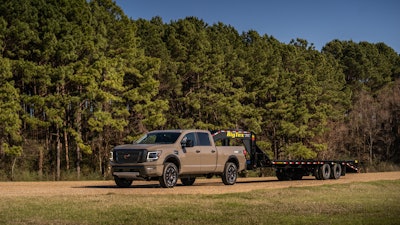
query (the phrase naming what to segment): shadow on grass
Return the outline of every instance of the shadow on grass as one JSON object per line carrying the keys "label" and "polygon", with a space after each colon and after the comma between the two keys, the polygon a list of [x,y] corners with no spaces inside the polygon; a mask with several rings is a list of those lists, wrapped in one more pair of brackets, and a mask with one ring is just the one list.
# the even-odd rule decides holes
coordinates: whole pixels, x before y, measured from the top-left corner
{"label": "shadow on grass", "polygon": [[115,185],[100,185],[82,186],[77,186],[72,188],[79,188],[96,189],[141,189],[148,188],[146,189],[156,188],[160,188],[162,187],[158,184],[153,184],[137,185],[133,184],[129,187],[125,188],[119,187]]}
{"label": "shadow on grass", "polygon": [[[137,183],[133,182],[131,186],[126,188],[118,187],[115,185],[98,185],[80,186],[73,187],[76,188],[99,189],[152,189],[156,188],[159,189],[163,189],[157,181],[147,181],[148,182],[150,182],[148,184],[144,184],[142,183],[146,181],[140,181]],[[270,178],[263,179],[259,179],[255,180],[250,178],[249,180],[243,179],[237,181],[235,185],[245,184],[258,183],[273,183],[280,182],[278,183],[285,182],[296,182],[294,181],[279,181],[276,179],[271,180]],[[199,182],[195,181],[197,182],[192,186],[198,186],[202,187],[207,186],[213,187],[218,186],[225,186],[221,180],[219,179],[213,179],[212,181],[202,182],[200,182],[204,179],[199,179]],[[302,178],[303,181],[310,181],[315,180],[313,177]],[[188,187],[181,184],[179,181],[176,187]]]}

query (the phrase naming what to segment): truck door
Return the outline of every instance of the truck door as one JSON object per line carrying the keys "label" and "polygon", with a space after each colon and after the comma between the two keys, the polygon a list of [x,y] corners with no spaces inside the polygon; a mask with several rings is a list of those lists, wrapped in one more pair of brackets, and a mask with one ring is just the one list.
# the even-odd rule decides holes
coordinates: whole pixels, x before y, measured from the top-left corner
{"label": "truck door", "polygon": [[214,172],[216,168],[217,158],[217,154],[216,147],[211,145],[210,137],[209,133],[205,132],[197,132],[197,136],[198,140],[196,148],[196,151],[199,151],[201,164],[201,171],[204,173],[210,173]]}
{"label": "truck door", "polygon": [[197,145],[197,140],[196,135],[193,131],[192,133],[187,133],[184,137],[183,139],[190,140],[192,141],[193,145],[193,147],[182,147],[182,154],[180,155],[181,165],[181,174],[192,174],[201,173],[201,165],[200,152]]}

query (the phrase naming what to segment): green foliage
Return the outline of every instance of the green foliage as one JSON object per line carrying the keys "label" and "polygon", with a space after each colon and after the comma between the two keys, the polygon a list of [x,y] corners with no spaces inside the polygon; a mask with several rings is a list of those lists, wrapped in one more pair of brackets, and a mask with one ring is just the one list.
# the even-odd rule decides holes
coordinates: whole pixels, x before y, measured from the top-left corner
{"label": "green foliage", "polygon": [[0,65],[2,65],[0,69],[0,142],[1,146],[0,153],[3,152],[7,155],[14,156],[20,156],[22,152],[21,141],[22,143],[21,130],[21,119],[19,118],[19,114],[21,110],[20,104],[20,99],[18,89],[14,88],[14,81],[11,80],[12,76],[11,70],[11,66],[8,60],[0,57]]}
{"label": "green foliage", "polygon": [[399,60],[399,55],[392,49],[387,46],[383,43],[372,44],[367,42],[354,43],[353,41],[344,41],[334,40],[328,43],[323,49],[322,52],[329,54],[338,60],[341,65],[346,76],[346,82],[355,89],[366,88],[372,91],[378,90],[395,78],[398,78],[400,61]]}

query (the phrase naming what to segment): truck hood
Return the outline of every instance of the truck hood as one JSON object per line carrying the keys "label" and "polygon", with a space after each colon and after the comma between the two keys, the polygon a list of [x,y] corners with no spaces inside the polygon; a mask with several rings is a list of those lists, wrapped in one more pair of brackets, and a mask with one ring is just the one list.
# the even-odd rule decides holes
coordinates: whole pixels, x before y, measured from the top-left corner
{"label": "truck hood", "polygon": [[115,150],[122,149],[128,149],[132,150],[139,149],[137,150],[141,149],[141,150],[145,149],[149,151],[155,150],[159,150],[167,148],[170,148],[175,145],[173,144],[124,144],[126,145],[121,145],[117,146],[114,148]]}

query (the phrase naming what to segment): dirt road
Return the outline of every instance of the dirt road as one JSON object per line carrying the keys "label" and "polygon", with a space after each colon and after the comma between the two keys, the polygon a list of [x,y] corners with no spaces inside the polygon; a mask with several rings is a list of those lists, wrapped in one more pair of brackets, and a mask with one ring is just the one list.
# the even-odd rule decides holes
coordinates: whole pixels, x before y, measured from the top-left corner
{"label": "dirt road", "polygon": [[328,184],[339,184],[357,182],[364,182],[382,180],[400,180],[400,172],[387,172],[383,173],[371,173],[349,174],[337,180],[325,180],[323,181],[317,180],[313,177],[304,177],[304,179],[299,181],[279,181],[274,177],[252,178],[239,178],[237,184],[231,186],[227,186],[222,183],[221,179],[197,179],[193,186],[183,186],[179,183],[175,188],[169,189],[160,188],[159,183],[155,181],[134,181],[132,188],[116,188],[114,181],[79,181],[57,182],[0,182],[0,193],[2,197],[33,196],[31,197],[46,196],[63,196],[80,195],[84,196],[91,195],[114,194],[144,195],[155,194],[216,194],[242,192],[246,192],[261,189],[276,189],[292,187],[313,186]]}

